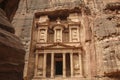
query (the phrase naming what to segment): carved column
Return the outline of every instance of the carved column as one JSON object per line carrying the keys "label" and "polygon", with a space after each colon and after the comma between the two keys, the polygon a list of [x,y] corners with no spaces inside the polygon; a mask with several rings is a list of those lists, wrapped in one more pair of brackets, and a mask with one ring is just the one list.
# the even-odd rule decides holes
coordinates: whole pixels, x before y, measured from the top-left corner
{"label": "carved column", "polygon": [[46,77],[46,59],[47,55],[48,54],[44,53],[44,59],[43,70],[43,77]]}
{"label": "carved column", "polygon": [[66,77],[66,55],[67,54],[63,53],[63,77]]}
{"label": "carved column", "polygon": [[45,29],[45,42],[47,42],[47,30],[49,29]]}
{"label": "carved column", "polygon": [[40,29],[38,28],[37,32],[38,30],[37,34],[38,32],[37,38],[37,42],[39,42],[40,38]]}
{"label": "carved column", "polygon": [[69,36],[69,42],[72,42],[71,37],[71,28],[69,28],[69,33],[70,31]]}
{"label": "carved column", "polygon": [[51,53],[51,78],[55,77],[54,76],[54,53]]}
{"label": "carved column", "polygon": [[62,42],[63,38],[63,33],[62,32],[63,30],[61,28],[60,37],[60,42]]}
{"label": "carved column", "polygon": [[73,53],[70,53],[70,58],[71,70],[71,77],[73,77]]}
{"label": "carved column", "polygon": [[37,76],[37,72],[38,64],[38,54],[36,52],[35,63],[35,78]]}
{"label": "carved column", "polygon": [[78,41],[80,41],[80,38],[79,27],[77,27],[77,34],[76,34],[78,38]]}
{"label": "carved column", "polygon": [[81,78],[83,74],[82,73],[82,58],[80,53],[78,53],[79,57],[79,64],[80,72],[80,76]]}
{"label": "carved column", "polygon": [[56,29],[54,29],[54,42],[56,42]]}

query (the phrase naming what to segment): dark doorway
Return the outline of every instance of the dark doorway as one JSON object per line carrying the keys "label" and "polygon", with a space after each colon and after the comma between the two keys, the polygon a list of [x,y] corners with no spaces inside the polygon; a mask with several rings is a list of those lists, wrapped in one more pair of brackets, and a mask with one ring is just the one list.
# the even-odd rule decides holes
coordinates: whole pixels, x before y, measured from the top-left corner
{"label": "dark doorway", "polygon": [[63,68],[63,64],[62,61],[56,61],[56,65],[54,66],[56,66],[56,70],[55,71],[56,75],[62,75]]}
{"label": "dark doorway", "polygon": [[51,54],[47,54],[47,62],[46,66],[47,64],[46,69],[46,77],[49,77],[47,78],[51,77]]}
{"label": "dark doorway", "polygon": [[66,76],[69,77],[70,77],[70,73],[71,75],[70,70],[70,54],[68,52],[66,55]]}

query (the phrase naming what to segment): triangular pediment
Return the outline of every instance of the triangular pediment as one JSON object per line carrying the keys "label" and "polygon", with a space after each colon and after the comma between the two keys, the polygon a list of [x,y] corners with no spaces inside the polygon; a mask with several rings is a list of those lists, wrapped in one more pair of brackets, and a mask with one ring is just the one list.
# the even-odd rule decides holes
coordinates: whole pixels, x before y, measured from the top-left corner
{"label": "triangular pediment", "polygon": [[57,46],[48,47],[51,48],[66,48],[66,47],[59,45],[55,45]]}

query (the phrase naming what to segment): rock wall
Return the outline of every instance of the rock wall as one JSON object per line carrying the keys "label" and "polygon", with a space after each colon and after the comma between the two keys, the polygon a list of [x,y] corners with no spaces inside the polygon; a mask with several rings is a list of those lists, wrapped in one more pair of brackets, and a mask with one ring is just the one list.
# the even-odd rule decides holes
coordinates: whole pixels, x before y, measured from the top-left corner
{"label": "rock wall", "polygon": [[[24,58],[25,52],[22,44],[19,38],[15,35],[14,36],[15,31],[11,23],[10,24],[10,20],[12,20],[12,18],[16,10],[18,4],[18,0],[8,0],[10,1],[4,0],[0,0],[0,80],[22,80],[23,78],[23,74],[24,62]],[[9,2],[12,1],[13,1],[13,3]],[[12,8],[12,9],[9,8],[13,7]]]}
{"label": "rock wall", "polygon": [[[100,79],[101,80],[119,80],[118,75],[119,75],[120,63],[119,59],[120,49],[120,28],[119,30],[120,22],[120,1],[118,0],[81,0],[84,1],[82,15],[82,24],[84,28],[83,31],[84,34],[83,35],[82,46],[83,44],[86,54],[87,54],[85,58],[86,58],[86,62],[89,64],[85,66],[87,74],[85,75],[91,79],[92,80],[96,79],[96,80]],[[12,22],[15,27],[16,33],[15,33],[22,41],[26,50],[26,55],[25,60],[26,64],[24,70],[24,76],[29,78],[30,80],[33,76],[34,71],[33,68],[34,68],[32,64],[34,64],[34,54],[33,54],[29,52],[31,48],[30,47],[31,36],[32,32],[31,32],[33,25],[34,27],[33,21],[34,23],[34,14],[37,12],[43,12],[48,10],[48,11],[52,10],[52,11],[60,8],[62,7],[50,6],[49,7],[48,3],[53,3],[47,0],[21,0],[17,11],[13,21]],[[29,61],[29,67],[28,64],[28,59]]]}
{"label": "rock wall", "polygon": [[[89,18],[91,21],[92,26],[90,26],[92,31],[92,37],[91,42],[94,42],[90,45],[95,45],[90,49],[94,51],[94,56],[92,52],[91,54],[92,60],[91,58],[91,63],[94,63],[92,67],[96,68],[96,70],[90,75],[93,75],[99,78],[102,79],[109,80],[105,77],[112,77],[108,79],[110,80],[112,79],[119,80],[119,76],[120,62],[119,57],[120,51],[120,34],[119,36],[120,32],[119,26],[120,18],[120,1],[116,0],[105,0],[98,1],[100,0],[97,0],[89,2],[86,4],[94,4],[94,6],[88,5],[90,7],[92,15],[91,13],[91,16]],[[94,58],[92,57],[95,56]],[[95,75],[94,74],[95,72]]]}
{"label": "rock wall", "polygon": [[[31,32],[33,24],[34,16],[34,15],[36,11],[36,10],[40,10],[42,8],[40,7],[44,7],[44,6],[38,7],[43,4],[46,5],[47,2],[48,4],[48,0],[21,0],[19,5],[18,8],[18,9],[12,22],[12,24],[16,27],[14,27],[16,32],[15,34],[21,39],[23,44],[26,51],[25,62],[24,73],[24,77],[26,78],[28,74],[27,74],[28,72],[33,73],[34,70],[33,69],[28,71],[28,69],[32,69],[30,68],[34,66],[32,64],[34,64],[34,58],[32,57],[30,57],[30,60],[29,57],[30,46],[31,36],[32,33]],[[31,63],[33,63],[29,65],[31,66],[28,66],[28,59],[30,64]],[[29,74],[30,77],[34,76],[32,75],[34,74]],[[33,56],[34,56],[34,54],[30,54]]]}

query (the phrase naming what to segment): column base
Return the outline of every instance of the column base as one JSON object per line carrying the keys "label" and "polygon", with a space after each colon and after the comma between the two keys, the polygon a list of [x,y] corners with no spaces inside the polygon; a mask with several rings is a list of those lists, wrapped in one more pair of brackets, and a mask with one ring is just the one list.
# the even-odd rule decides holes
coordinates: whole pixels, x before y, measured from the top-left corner
{"label": "column base", "polygon": [[33,79],[38,79],[43,78],[43,76],[34,76]]}
{"label": "column base", "polygon": [[53,76],[49,77],[52,78],[56,78]]}
{"label": "column base", "polygon": [[64,78],[61,76],[62,77],[58,76],[60,77],[49,78],[45,77],[47,78],[39,77],[34,78],[31,80],[90,80],[92,79],[88,79],[83,77],[78,76],[70,77],[64,77]]}
{"label": "column base", "polygon": [[63,78],[66,78],[66,76],[63,76]]}
{"label": "column base", "polygon": [[74,76],[71,76],[72,79]]}

